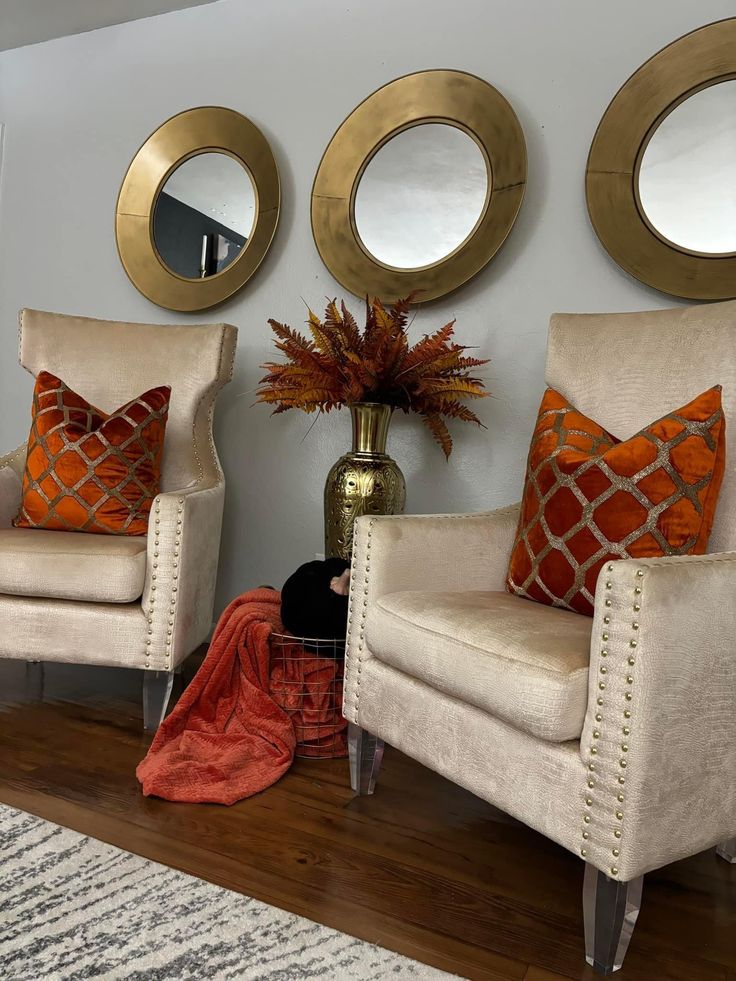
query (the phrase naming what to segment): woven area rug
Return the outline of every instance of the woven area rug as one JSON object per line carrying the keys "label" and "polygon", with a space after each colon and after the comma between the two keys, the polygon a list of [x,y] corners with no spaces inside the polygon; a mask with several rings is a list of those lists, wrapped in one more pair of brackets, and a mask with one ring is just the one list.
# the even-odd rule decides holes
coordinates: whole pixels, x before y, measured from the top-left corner
{"label": "woven area rug", "polygon": [[5,981],[68,981],[90,978],[163,981],[186,981],[190,979],[241,979],[290,981],[317,978],[327,981],[378,981],[389,978],[399,981],[438,981],[452,976],[321,925],[126,852],[15,809],[0,805],[0,977]]}

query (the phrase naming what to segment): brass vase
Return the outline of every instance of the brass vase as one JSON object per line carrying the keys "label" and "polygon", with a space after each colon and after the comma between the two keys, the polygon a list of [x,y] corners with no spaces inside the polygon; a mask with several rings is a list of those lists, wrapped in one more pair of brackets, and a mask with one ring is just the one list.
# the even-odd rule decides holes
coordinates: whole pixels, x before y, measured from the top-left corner
{"label": "brass vase", "polygon": [[351,561],[354,519],[366,514],[379,515],[403,513],[406,491],[404,477],[398,465],[386,452],[386,445],[393,408],[388,405],[373,403],[356,403],[350,406],[353,437],[352,449],[334,464],[327,477],[324,494],[325,557],[340,557]]}

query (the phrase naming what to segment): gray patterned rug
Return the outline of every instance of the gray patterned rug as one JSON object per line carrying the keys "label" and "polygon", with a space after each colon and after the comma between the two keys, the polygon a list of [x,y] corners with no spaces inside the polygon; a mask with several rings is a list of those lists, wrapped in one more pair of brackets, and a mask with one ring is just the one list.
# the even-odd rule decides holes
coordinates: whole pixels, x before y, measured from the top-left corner
{"label": "gray patterned rug", "polygon": [[89,978],[118,979],[128,981],[186,981],[190,979],[294,981],[317,978],[321,981],[381,981],[439,981],[452,976],[321,925],[126,852],[12,808],[0,804],[0,977],[5,981],[74,981]]}

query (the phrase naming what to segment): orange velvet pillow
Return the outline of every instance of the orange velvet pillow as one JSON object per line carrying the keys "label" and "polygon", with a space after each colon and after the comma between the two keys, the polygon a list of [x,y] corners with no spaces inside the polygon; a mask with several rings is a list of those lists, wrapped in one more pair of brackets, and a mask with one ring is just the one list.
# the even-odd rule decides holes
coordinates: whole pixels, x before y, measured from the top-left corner
{"label": "orange velvet pillow", "polygon": [[90,404],[53,374],[43,371],[36,378],[20,511],[13,524],[19,527],[137,536],[146,534],[151,503],[159,491],[160,466],[171,388],[163,386],[152,389],[108,415]]}
{"label": "orange velvet pillow", "polygon": [[549,388],[544,395],[530,449],[519,523],[510,561],[507,580],[508,591],[531,600],[592,615],[596,581],[603,563],[616,558],[705,554],[725,465],[725,420],[721,403],[721,387],[717,385],[622,443],[569,404],[561,394]]}

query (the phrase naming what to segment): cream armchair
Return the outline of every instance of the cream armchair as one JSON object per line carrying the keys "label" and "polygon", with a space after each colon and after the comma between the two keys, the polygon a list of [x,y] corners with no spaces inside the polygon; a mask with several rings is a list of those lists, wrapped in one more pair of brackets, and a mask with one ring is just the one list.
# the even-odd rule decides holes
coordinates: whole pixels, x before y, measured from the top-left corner
{"label": "cream armchair", "polygon": [[154,730],[164,716],[177,666],[208,636],[212,618],[225,485],[211,431],[216,394],[231,379],[237,332],[230,324],[173,326],[109,322],[24,309],[20,319],[20,363],[33,375],[44,369],[54,373],[102,410],[110,411],[149,388],[168,383],[172,390],[162,466],[161,492],[153,503],[147,537],[125,537],[13,528],[11,522],[19,507],[26,444],[0,459],[0,656],[35,662],[60,661],[144,669],[144,726]]}
{"label": "cream armchair", "polygon": [[620,968],[638,914],[644,873],[716,845],[723,859],[736,859],[736,302],[638,314],[554,316],[550,327],[546,381],[610,431],[624,438],[716,383],[722,383],[728,429],[727,466],[709,556],[611,561],[598,578],[593,619],[510,596],[503,585],[518,515],[517,506],[477,515],[360,518],[356,523],[350,601],[344,711],[349,723],[351,778],[356,793],[372,794],[385,741],[541,832],[584,860],[585,957],[603,975]]}

